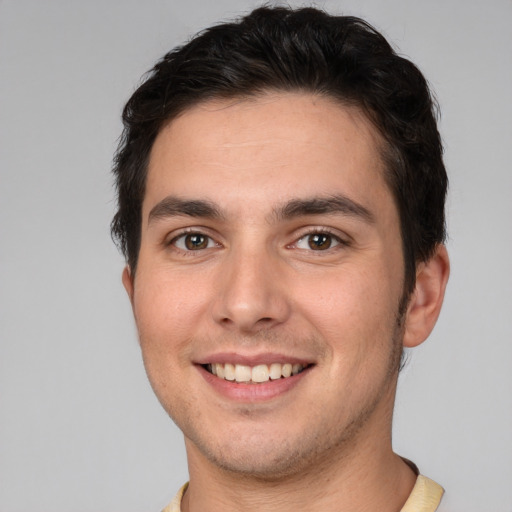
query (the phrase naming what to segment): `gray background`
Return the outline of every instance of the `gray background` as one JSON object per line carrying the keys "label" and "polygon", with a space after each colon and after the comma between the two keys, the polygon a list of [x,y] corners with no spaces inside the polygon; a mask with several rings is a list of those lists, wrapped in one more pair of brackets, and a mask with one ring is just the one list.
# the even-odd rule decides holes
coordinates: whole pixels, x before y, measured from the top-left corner
{"label": "gray background", "polygon": [[[188,477],[181,435],[162,410],[146,382],[128,302],[119,280],[123,262],[109,238],[109,223],[114,207],[109,168],[121,127],[119,113],[141,76],[166,51],[203,27],[254,7],[258,2],[243,0],[134,1],[0,0],[0,511],[158,511]],[[441,124],[452,185],[448,205],[452,275],[442,316],[430,340],[411,354],[411,361],[401,378],[395,421],[395,450],[417,462],[423,472],[446,486],[451,512],[512,512],[512,226],[512,101],[512,4],[510,0],[435,1],[377,0],[320,1],[329,11],[364,16],[426,72],[444,111]]]}

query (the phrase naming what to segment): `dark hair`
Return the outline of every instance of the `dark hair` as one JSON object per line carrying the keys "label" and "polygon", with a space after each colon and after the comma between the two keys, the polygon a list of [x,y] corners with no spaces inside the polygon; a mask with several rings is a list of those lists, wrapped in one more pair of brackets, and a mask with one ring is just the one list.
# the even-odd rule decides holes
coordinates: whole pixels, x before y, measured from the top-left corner
{"label": "dark hair", "polygon": [[404,292],[408,295],[414,288],[417,262],[428,260],[445,237],[444,207],[447,185],[447,177],[442,158],[442,146],[436,123],[436,107],[425,79],[415,65],[395,52],[383,36],[367,23],[357,17],[333,16],[313,8],[298,9],[261,7],[236,22],[219,24],[202,32],[185,45],[166,54],[149,73],[146,79],[127,102],[123,112],[124,130],[115,159],[114,170],[118,195],[118,210],[111,224],[112,233],[133,272],[136,268],[141,236],[141,212],[144,195],[149,154],[156,137],[163,126],[188,108],[213,98],[250,97],[269,91],[303,91],[327,96],[345,104],[358,106],[376,127],[384,141],[381,151],[385,168],[385,178],[394,196],[400,217],[405,265]]}

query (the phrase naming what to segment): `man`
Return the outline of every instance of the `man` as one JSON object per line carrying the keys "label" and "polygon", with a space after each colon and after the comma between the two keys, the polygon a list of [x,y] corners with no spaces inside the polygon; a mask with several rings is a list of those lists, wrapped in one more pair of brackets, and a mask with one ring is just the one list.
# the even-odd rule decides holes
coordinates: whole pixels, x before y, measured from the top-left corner
{"label": "man", "polygon": [[122,279],[132,304],[146,370],[157,397],[185,435],[190,481],[165,510],[189,512],[292,510],[407,512],[436,510],[444,490],[391,450],[391,420],[402,349],[420,344],[430,333],[439,315],[449,271],[445,240],[444,204],[447,182],[432,101],[424,78],[412,63],[396,55],[384,38],[359,18],[333,17],[313,9],[260,8],[236,23],[216,25],[164,57],[128,102],[123,115],[125,129],[115,163],[119,208],[111,227],[128,261]]}

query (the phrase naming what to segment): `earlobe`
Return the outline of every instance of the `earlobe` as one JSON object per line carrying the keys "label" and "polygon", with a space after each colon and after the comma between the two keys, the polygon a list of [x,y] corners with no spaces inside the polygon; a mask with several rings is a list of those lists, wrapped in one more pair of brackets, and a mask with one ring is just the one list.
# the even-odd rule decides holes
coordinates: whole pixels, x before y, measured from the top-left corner
{"label": "earlobe", "polygon": [[422,343],[429,335],[434,327],[440,313],[450,269],[448,253],[444,245],[439,245],[434,254],[428,261],[420,264],[417,270],[415,289],[411,297],[407,310],[405,322],[404,337],[403,343],[405,347],[414,347]]}
{"label": "earlobe", "polygon": [[131,271],[129,265],[126,265],[124,269],[123,268],[122,278],[122,282],[125,289],[128,295],[130,300],[133,305],[133,279]]}

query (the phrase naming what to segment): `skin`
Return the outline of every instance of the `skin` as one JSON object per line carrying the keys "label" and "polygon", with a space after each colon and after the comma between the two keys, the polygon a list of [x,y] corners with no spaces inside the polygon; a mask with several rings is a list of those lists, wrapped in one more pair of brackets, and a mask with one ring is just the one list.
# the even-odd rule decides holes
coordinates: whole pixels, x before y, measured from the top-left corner
{"label": "skin", "polygon": [[[136,277],[126,268],[122,277],[133,306],[144,362],[151,384],[162,405],[185,434],[191,484],[182,503],[183,511],[218,510],[290,510],[399,511],[415,483],[415,475],[391,450],[391,420],[402,343],[414,347],[426,338],[437,320],[448,275],[448,258],[442,245],[430,261],[418,266],[416,289],[403,319],[398,317],[398,307],[403,291],[404,266],[397,208],[384,179],[377,132],[359,110],[310,94],[271,93],[249,100],[213,101],[191,108],[160,131],[151,152],[143,211],[141,244]],[[294,385],[267,398],[247,395],[248,384],[232,384],[227,395],[212,384],[202,365],[212,360],[229,362],[232,357],[245,357],[251,360],[296,358],[310,365]],[[305,202],[340,197],[356,208],[330,209],[317,213],[303,208]],[[186,208],[176,201],[204,201],[217,212]],[[235,399],[231,390],[243,385],[242,396]],[[291,214],[290,201],[303,205]],[[315,233],[324,244],[314,245]]]}

